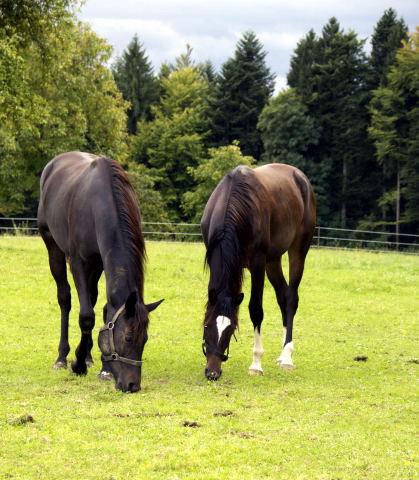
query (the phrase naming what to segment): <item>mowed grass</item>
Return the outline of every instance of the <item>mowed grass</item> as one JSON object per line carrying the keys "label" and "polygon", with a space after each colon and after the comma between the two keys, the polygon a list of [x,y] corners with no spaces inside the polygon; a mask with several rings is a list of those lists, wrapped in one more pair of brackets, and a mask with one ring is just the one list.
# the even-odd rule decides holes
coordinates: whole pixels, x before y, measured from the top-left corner
{"label": "mowed grass", "polygon": [[[241,479],[417,479],[417,430],[418,312],[419,256],[311,249],[300,291],[300,306],[296,317],[294,332],[296,369],[290,373],[279,369],[275,361],[281,350],[282,326],[272,287],[266,283],[265,298],[263,377],[248,377],[254,335],[247,309],[250,281],[246,274],[237,343],[233,340],[220,382],[208,383],[203,376],[205,361],[201,351],[202,323],[208,275],[203,269],[204,248],[201,244],[147,243],[148,259],[145,294],[147,302],[165,298],[165,302],[152,314],[143,367],[142,390],[136,394],[124,394],[115,390],[113,384],[99,381],[100,355],[96,342],[105,296],[102,278],[95,331],[94,365],[85,377],[72,376],[69,371],[53,371],[59,336],[59,314],[55,286],[49,271],[46,249],[39,238],[0,238],[0,478],[17,479]],[[73,288],[73,310],[71,314],[70,339],[72,359],[79,338],[77,297]]]}

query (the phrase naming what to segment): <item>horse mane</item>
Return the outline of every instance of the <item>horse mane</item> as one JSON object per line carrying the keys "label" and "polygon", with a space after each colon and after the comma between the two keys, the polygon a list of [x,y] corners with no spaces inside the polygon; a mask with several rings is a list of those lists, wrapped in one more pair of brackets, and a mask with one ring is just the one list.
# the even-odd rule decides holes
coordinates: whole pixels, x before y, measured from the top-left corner
{"label": "horse mane", "polygon": [[145,245],[141,225],[141,217],[137,195],[124,169],[114,160],[107,157],[101,157],[108,166],[110,174],[112,192],[115,202],[123,238],[124,244],[136,273],[137,277],[138,292],[140,300],[143,301],[144,285],[144,266],[146,255]]}
{"label": "horse mane", "polygon": [[222,289],[228,281],[233,294],[241,292],[243,278],[243,268],[247,255],[247,247],[252,237],[252,228],[251,213],[255,209],[254,200],[255,191],[250,180],[254,178],[251,170],[237,167],[225,176],[219,187],[227,189],[227,201],[225,206],[224,217],[214,231],[208,241],[204,265],[208,266],[216,249],[220,248],[221,262],[221,276],[223,280]]}

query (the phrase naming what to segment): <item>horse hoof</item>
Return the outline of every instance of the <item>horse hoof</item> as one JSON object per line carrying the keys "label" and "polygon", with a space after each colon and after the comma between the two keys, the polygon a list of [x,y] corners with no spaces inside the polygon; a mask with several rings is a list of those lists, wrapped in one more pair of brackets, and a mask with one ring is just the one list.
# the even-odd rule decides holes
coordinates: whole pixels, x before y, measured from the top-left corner
{"label": "horse hoof", "polygon": [[112,373],[105,371],[101,371],[98,376],[99,379],[103,381],[112,381],[114,378],[112,374]]}
{"label": "horse hoof", "polygon": [[248,372],[249,375],[258,376],[262,376],[263,374],[263,370],[251,369],[249,369]]}
{"label": "horse hoof", "polygon": [[85,363],[81,366],[74,361],[72,362],[71,363],[71,368],[73,373],[77,375],[86,375],[87,373],[87,367]]}
{"label": "horse hoof", "polygon": [[293,364],[281,363],[280,362],[280,367],[284,370],[289,371],[293,370],[295,368]]}
{"label": "horse hoof", "polygon": [[59,361],[57,361],[53,366],[53,368],[54,370],[67,369],[67,362]]}

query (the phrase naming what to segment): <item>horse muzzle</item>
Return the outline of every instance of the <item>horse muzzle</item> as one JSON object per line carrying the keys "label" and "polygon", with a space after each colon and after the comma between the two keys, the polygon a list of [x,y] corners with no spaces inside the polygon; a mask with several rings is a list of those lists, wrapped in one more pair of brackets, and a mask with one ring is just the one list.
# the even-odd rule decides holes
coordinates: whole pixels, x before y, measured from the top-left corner
{"label": "horse muzzle", "polygon": [[221,377],[222,371],[221,369],[212,368],[206,367],[205,370],[205,375],[208,380],[215,381],[219,379]]}
{"label": "horse muzzle", "polygon": [[141,388],[139,383],[137,382],[131,382],[127,383],[123,382],[117,382],[114,387],[118,390],[120,390],[125,393],[134,393],[138,392]]}

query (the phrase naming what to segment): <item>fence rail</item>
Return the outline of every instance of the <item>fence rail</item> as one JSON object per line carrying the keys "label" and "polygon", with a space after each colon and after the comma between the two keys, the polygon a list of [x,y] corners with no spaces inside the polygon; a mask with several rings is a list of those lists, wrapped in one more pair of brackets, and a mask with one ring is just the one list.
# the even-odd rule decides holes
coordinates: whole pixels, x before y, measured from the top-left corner
{"label": "fence rail", "polygon": [[[396,251],[419,255],[419,235],[402,233],[382,232],[367,230],[357,230],[318,226],[317,225],[313,239],[313,246],[326,248],[361,249],[379,251]],[[146,239],[150,241],[159,241],[166,240],[180,242],[201,242],[202,240],[199,224],[156,222],[143,222],[143,232]],[[28,236],[33,235],[38,235],[38,230],[35,218],[10,217],[12,218],[0,218],[0,235]]]}

